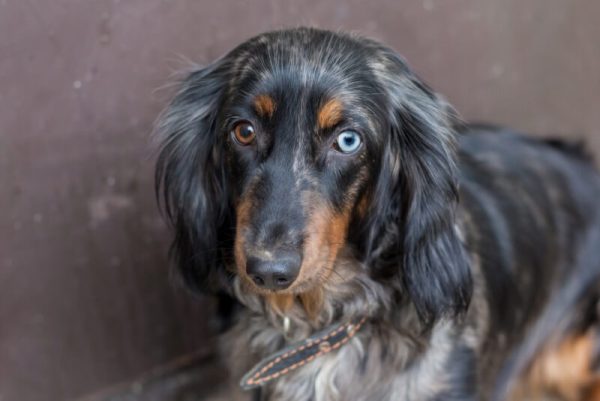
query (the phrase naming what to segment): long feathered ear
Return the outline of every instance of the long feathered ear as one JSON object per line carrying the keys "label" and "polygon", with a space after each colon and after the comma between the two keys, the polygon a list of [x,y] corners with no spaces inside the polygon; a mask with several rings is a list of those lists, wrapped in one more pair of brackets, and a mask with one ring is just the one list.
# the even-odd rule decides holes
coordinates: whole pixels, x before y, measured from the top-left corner
{"label": "long feathered ear", "polygon": [[192,289],[214,291],[222,289],[228,282],[222,260],[228,256],[221,253],[225,249],[231,249],[232,233],[231,210],[226,178],[222,139],[219,134],[218,115],[228,80],[229,66],[225,58],[207,67],[192,72],[184,79],[179,90],[156,124],[156,132],[161,142],[155,175],[156,193],[174,230],[175,235],[170,254],[185,281]]}
{"label": "long feathered ear", "polygon": [[467,255],[455,226],[455,211],[458,202],[457,173],[455,162],[453,119],[454,114],[449,106],[428,88],[410,71],[400,57],[390,51],[384,51],[382,62],[375,71],[386,93],[389,104],[386,117],[388,134],[376,189],[369,245],[370,264],[380,273],[401,273],[403,287],[409,294],[421,318],[427,323],[431,323],[443,315],[456,315],[468,307],[472,291],[472,281]]}

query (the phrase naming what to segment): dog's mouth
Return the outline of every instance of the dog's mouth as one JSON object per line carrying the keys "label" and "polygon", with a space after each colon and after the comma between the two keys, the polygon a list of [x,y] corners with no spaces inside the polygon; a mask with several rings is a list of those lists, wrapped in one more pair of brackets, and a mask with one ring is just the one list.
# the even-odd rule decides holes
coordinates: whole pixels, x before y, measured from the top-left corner
{"label": "dog's mouth", "polygon": [[314,276],[295,280],[290,286],[284,289],[277,290],[267,289],[257,283],[245,273],[239,273],[241,280],[243,290],[248,293],[257,295],[262,298],[267,305],[278,314],[286,315],[294,305],[300,306],[305,312],[310,319],[316,319],[323,306],[327,276],[326,272],[332,270],[326,266],[321,265],[310,270],[323,272]]}
{"label": "dog's mouth", "polygon": [[[260,296],[271,309],[282,315],[286,315],[293,305],[299,306],[307,315],[311,319],[316,319],[320,312],[325,298],[325,289],[329,280],[338,276],[334,273],[337,256],[337,248],[332,249],[324,244],[319,248],[312,248],[318,252],[314,252],[308,257],[301,258],[295,271],[293,265],[278,262],[285,259],[274,259],[272,263],[266,263],[267,268],[271,268],[277,273],[287,266],[292,272],[294,279],[287,285],[278,286],[272,283],[270,288],[264,281],[251,276],[256,269],[254,257],[240,252],[236,253],[237,273],[244,292]],[[288,261],[293,260],[288,253]],[[308,249],[304,246],[304,253]],[[269,256],[275,256],[272,252]]]}
{"label": "dog's mouth", "polygon": [[[298,279],[289,287],[278,291],[266,290],[262,287],[256,285],[243,270],[238,268],[239,290],[248,295],[257,296],[275,312],[283,316],[288,315],[293,307],[304,311],[309,319],[313,320],[317,319],[332,292],[351,298],[355,295],[354,290],[360,287],[349,286],[349,283],[354,282],[360,271],[359,265],[354,258],[351,249],[343,248],[332,263],[324,262],[315,265],[304,274],[299,275]],[[310,271],[312,275],[307,274]]]}

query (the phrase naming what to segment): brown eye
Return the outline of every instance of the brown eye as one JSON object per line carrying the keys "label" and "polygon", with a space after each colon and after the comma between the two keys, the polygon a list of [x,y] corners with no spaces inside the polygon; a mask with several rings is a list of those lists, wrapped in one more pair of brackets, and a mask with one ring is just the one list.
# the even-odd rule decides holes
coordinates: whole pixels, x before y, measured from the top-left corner
{"label": "brown eye", "polygon": [[244,146],[248,146],[254,141],[255,137],[255,131],[253,126],[248,122],[241,122],[236,124],[232,131],[232,135],[236,142]]}

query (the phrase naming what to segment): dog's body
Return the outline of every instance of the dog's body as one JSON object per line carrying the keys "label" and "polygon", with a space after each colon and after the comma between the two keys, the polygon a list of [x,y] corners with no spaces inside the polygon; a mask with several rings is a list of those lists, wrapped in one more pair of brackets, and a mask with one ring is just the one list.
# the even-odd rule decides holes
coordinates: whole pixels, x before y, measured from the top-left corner
{"label": "dog's body", "polygon": [[[196,288],[206,286],[236,299],[243,307],[236,309],[233,325],[221,339],[234,382],[263,358],[334,324],[364,317],[366,322],[348,342],[262,386],[259,397],[264,400],[457,400],[488,399],[502,367],[565,281],[572,278],[581,243],[597,217],[600,179],[584,156],[561,144],[539,141],[496,128],[460,124],[447,104],[427,88],[391,50],[366,39],[310,29],[299,29],[262,35],[241,45],[212,66],[191,74],[158,127],[165,136],[157,177],[164,188],[167,211],[176,228],[175,257],[185,278]],[[567,336],[586,338],[591,320],[587,314]],[[578,362],[587,374],[591,369],[592,343],[589,358]],[[551,389],[564,397],[581,393]]]}

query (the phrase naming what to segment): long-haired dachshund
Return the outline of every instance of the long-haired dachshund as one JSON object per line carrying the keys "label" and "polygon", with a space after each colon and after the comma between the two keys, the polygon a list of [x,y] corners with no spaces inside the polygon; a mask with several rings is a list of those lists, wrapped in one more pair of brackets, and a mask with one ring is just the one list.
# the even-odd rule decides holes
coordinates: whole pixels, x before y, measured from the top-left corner
{"label": "long-haired dachshund", "polygon": [[[175,234],[171,253],[181,275],[193,290],[213,292],[230,301],[231,324],[222,338],[222,349],[236,387],[259,400],[471,400],[497,397],[539,397],[549,395],[571,400],[592,398],[598,388],[595,374],[598,274],[580,274],[600,269],[589,255],[598,238],[600,199],[600,177],[578,147],[555,141],[540,141],[503,129],[462,123],[448,103],[424,84],[391,48],[359,36],[302,28],[262,34],[241,44],[218,61],[190,73],[156,126],[162,145],[157,165],[157,189]],[[557,339],[539,330],[542,315],[559,324],[554,307],[571,316]],[[534,348],[524,341],[535,331]],[[499,379],[506,387],[494,389]],[[521,346],[529,353],[524,361]]]}

